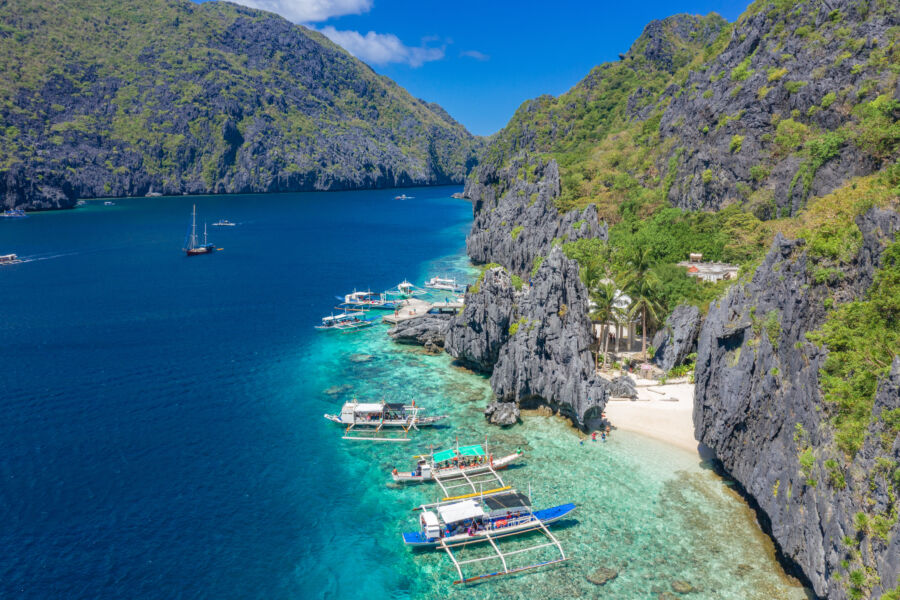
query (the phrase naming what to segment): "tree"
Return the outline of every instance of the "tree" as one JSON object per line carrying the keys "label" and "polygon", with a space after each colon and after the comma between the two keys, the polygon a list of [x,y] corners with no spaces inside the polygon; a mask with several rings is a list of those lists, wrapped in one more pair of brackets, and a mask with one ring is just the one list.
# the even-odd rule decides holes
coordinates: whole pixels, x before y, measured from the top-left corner
{"label": "tree", "polygon": [[637,314],[641,314],[642,334],[642,353],[646,354],[648,317],[657,320],[660,311],[661,281],[653,269],[654,267],[652,251],[649,247],[635,248],[635,250],[626,263],[627,275],[625,288],[632,301],[629,311],[629,315],[632,319]]}
{"label": "tree", "polygon": [[608,352],[609,322],[618,322],[620,315],[620,311],[616,304],[619,292],[616,284],[609,276],[598,280],[593,288],[588,291],[593,305],[589,317],[602,323],[601,333],[603,353],[603,368],[607,366]]}

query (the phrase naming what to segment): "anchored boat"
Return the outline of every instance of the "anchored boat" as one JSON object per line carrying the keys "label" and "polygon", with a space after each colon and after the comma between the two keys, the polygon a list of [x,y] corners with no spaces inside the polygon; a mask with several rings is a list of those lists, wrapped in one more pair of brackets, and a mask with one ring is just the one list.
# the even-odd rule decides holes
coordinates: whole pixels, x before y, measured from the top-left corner
{"label": "anchored boat", "polygon": [[355,290],[351,293],[347,294],[342,297],[338,296],[337,299],[342,301],[341,305],[349,308],[393,310],[397,307],[397,303],[387,299],[386,293],[376,294],[370,290],[364,291],[359,291]]}
{"label": "anchored boat", "polygon": [[212,226],[217,227],[233,227],[237,224],[226,219],[220,219],[220,220],[212,224]]}
{"label": "anchored boat", "polygon": [[0,213],[0,217],[5,218],[27,218],[27,215],[24,210],[20,209],[8,209]]}
{"label": "anchored boat", "polygon": [[385,292],[385,296],[398,296],[405,299],[408,298],[424,295],[426,292],[417,288],[410,282],[408,280],[404,280],[393,289]]}
{"label": "anchored boat", "polygon": [[[428,548],[445,550],[461,578],[453,583],[467,583],[492,577],[509,574],[565,561],[567,557],[560,543],[550,531],[547,526],[572,513],[577,508],[572,502],[537,511],[532,510],[530,497],[515,490],[510,490],[458,501],[423,505],[419,520],[419,531],[404,532],[401,537],[406,545],[415,548]],[[497,543],[500,539],[537,530],[542,531],[550,541],[508,552],[501,551]],[[508,563],[509,557],[529,551],[554,546],[560,552],[560,558],[543,561],[525,566],[511,568]],[[487,541],[495,552],[489,556],[459,561],[451,549]],[[461,570],[464,565],[489,560],[500,560],[502,570],[466,578]]]}
{"label": "anchored boat", "polygon": [[424,287],[435,290],[448,291],[455,293],[458,293],[464,291],[464,287],[456,281],[456,279],[436,277],[436,276],[430,279],[426,282]]}
{"label": "anchored boat", "polygon": [[415,469],[411,471],[399,471],[395,468],[392,472],[393,481],[399,483],[413,483],[435,481],[441,482],[456,479],[471,479],[467,476],[490,473],[497,470],[502,470],[522,458],[523,454],[519,451],[495,459],[493,454],[488,452],[486,443],[483,447],[479,444],[453,448],[418,457]]}
{"label": "anchored boat", "polygon": [[315,328],[320,331],[327,330],[335,330],[344,331],[355,330],[371,326],[375,324],[378,319],[372,318],[366,318],[364,312],[360,311],[354,311],[331,315],[323,318],[321,325],[316,325]]}
{"label": "anchored boat", "polygon": [[[431,426],[446,418],[446,415],[424,416],[421,408],[416,406],[414,401],[410,406],[402,403],[361,403],[356,400],[343,404],[340,415],[324,414],[325,418],[339,424],[347,426],[343,439],[377,441],[409,441],[407,435],[410,430],[425,426]],[[403,437],[391,437],[382,435],[385,429],[399,429],[404,433]]]}
{"label": "anchored boat", "polygon": [[186,240],[185,246],[184,250],[187,256],[193,256],[213,253],[216,249],[215,245],[208,243],[206,224],[204,224],[203,239],[202,245],[198,241],[198,236],[196,230],[196,205],[193,205],[191,230]]}

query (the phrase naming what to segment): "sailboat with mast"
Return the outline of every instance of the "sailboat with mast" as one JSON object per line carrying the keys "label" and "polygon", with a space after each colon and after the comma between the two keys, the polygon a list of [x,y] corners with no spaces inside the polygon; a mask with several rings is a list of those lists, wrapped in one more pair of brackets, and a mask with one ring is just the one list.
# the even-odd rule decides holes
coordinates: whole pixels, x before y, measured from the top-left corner
{"label": "sailboat with mast", "polygon": [[203,239],[203,244],[199,243],[198,239],[196,221],[196,205],[193,205],[191,231],[186,241],[184,250],[187,256],[192,256],[213,253],[216,249],[214,244],[208,243],[207,230],[206,224],[204,222]]}

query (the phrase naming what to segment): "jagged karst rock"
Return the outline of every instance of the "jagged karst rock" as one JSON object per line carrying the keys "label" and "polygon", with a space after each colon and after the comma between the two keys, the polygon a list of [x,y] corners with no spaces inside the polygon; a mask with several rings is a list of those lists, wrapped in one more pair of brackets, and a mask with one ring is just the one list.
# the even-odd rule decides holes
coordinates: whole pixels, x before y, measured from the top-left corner
{"label": "jagged karst rock", "polygon": [[448,353],[463,364],[477,371],[490,372],[497,361],[502,347],[509,338],[509,328],[514,308],[516,294],[509,275],[503,268],[493,268],[485,272],[477,292],[466,291],[464,310],[451,320],[445,334],[445,347]]}
{"label": "jagged karst rock", "polygon": [[652,344],[656,350],[652,361],[664,371],[668,371],[684,362],[686,357],[696,349],[696,342],[699,334],[702,318],[698,308],[690,305],[681,305],[676,307],[670,316],[666,319],[664,327],[657,332],[653,338]]}
{"label": "jagged karst rock", "polygon": [[618,576],[618,571],[614,569],[606,567],[599,567],[585,578],[593,584],[600,586],[604,585]]}
{"label": "jagged karst rock", "polygon": [[423,317],[402,321],[388,331],[388,335],[395,341],[401,343],[421,345],[432,351],[444,347],[446,333],[452,319],[452,315],[429,315]]}
{"label": "jagged karst rock", "polygon": [[[463,183],[480,143],[438,106],[415,98],[318,33],[268,12],[222,2],[198,4],[184,0],[105,0],[89,7],[77,3],[63,11],[37,0],[22,0],[0,6],[0,22],[15,25],[0,38],[0,54],[11,67],[2,85],[7,105],[0,112],[8,136],[0,147],[0,208],[17,206],[34,210],[72,207],[78,198],[143,196],[151,191],[168,195],[383,188],[427,184]],[[43,60],[19,61],[20,56],[40,56]]]}
{"label": "jagged karst rock", "polygon": [[492,424],[500,426],[508,426],[516,424],[520,417],[520,410],[517,404],[513,402],[505,402],[493,401],[488,406],[484,412],[485,418]]}
{"label": "jagged karst rock", "polygon": [[491,377],[491,386],[498,401],[516,402],[525,408],[547,405],[569,418],[579,427],[590,428],[600,425],[602,412],[609,396],[609,382],[594,374],[593,360],[589,348],[592,341],[590,323],[587,317],[587,291],[580,279],[577,262],[568,259],[557,246],[550,253],[537,272],[532,286],[519,300],[515,323],[508,342],[503,346]]}
{"label": "jagged karst rock", "polygon": [[636,383],[629,375],[621,375],[614,378],[609,382],[609,396],[616,398],[625,398],[636,399],[638,396]]}
{"label": "jagged karst rock", "polygon": [[[843,301],[862,298],[871,283],[885,242],[893,238],[900,225],[896,212],[873,209],[856,220],[864,239],[859,253],[834,289],[813,281],[804,244],[777,235],[769,252],[750,282],[736,286],[711,307],[699,336],[694,411],[695,437],[714,451],[726,470],[737,479],[759,508],[762,525],[769,530],[784,556],[795,563],[819,596],[842,600],[849,596],[844,580],[834,578],[848,552],[841,539],[858,536],[853,519],[856,512],[872,510],[863,497],[886,503],[888,482],[881,478],[868,479],[879,459],[898,460],[898,440],[889,450],[875,443],[881,424],[876,419],[868,430],[867,441],[846,472],[846,488],[829,484],[822,464],[834,439],[828,410],[819,393],[819,373],[828,352],[806,341],[805,333],[819,328],[826,319],[825,298],[832,294]],[[900,574],[900,525],[892,524],[885,543],[866,534],[866,561],[883,583],[871,589],[873,598],[894,587]],[[876,411],[899,406],[900,360],[894,360],[890,376],[878,386]],[[800,443],[815,449],[817,486],[810,486],[799,462]]]}
{"label": "jagged karst rock", "polygon": [[[513,160],[509,166],[501,168],[486,163],[478,170],[477,177],[466,180],[465,196],[473,201],[474,220],[467,241],[467,253],[475,263],[497,262],[526,279],[530,276],[536,256],[547,256],[554,239],[573,240],[583,238],[607,238],[607,226],[599,222],[596,210],[592,205],[581,211],[559,213],[554,203],[560,192],[559,168],[556,162],[533,158],[523,155]],[[521,168],[533,172],[527,181],[517,178]]]}

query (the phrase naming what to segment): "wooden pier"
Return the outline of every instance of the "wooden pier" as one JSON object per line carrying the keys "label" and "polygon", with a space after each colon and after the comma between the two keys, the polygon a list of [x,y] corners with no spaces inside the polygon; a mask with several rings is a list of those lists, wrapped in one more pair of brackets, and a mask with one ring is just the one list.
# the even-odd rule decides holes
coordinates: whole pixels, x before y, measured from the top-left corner
{"label": "wooden pier", "polygon": [[402,301],[402,305],[392,313],[384,316],[383,321],[390,324],[396,324],[400,322],[416,318],[422,317],[428,314],[432,307],[431,303],[415,298],[410,298]]}

